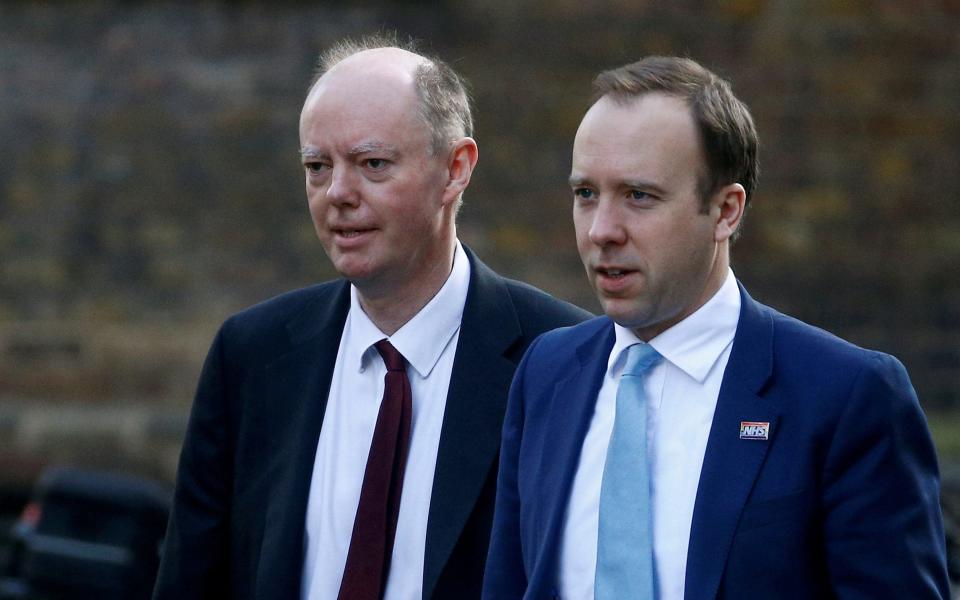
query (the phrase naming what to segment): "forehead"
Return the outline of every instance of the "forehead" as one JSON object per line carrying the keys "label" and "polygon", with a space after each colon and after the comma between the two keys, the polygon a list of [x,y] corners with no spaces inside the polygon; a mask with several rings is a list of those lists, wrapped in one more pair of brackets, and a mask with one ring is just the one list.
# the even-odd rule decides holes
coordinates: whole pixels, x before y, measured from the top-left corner
{"label": "forehead", "polygon": [[695,176],[702,171],[703,163],[698,132],[691,110],[683,100],[675,96],[654,92],[624,101],[615,100],[606,96],[597,101],[587,112],[577,132],[573,152],[573,175],[590,177],[602,173],[630,178],[641,177],[655,179],[689,173]]}
{"label": "forehead", "polygon": [[373,140],[397,146],[419,142],[425,139],[422,122],[419,115],[419,101],[412,72],[401,69],[374,66],[349,68],[353,65],[337,65],[314,85],[305,101],[300,120],[300,136],[302,145],[335,145],[346,144],[352,146],[369,143]]}

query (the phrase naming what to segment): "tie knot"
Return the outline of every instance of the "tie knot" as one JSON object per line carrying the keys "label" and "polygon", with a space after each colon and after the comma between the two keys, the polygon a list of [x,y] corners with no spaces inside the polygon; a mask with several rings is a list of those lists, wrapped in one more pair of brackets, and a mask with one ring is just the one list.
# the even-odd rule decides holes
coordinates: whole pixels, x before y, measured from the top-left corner
{"label": "tie knot", "polygon": [[376,342],[375,347],[383,359],[388,371],[405,371],[405,360],[401,353],[387,340],[385,339]]}
{"label": "tie knot", "polygon": [[623,371],[623,375],[641,376],[660,361],[662,357],[653,347],[645,343],[640,343],[628,347],[626,364]]}

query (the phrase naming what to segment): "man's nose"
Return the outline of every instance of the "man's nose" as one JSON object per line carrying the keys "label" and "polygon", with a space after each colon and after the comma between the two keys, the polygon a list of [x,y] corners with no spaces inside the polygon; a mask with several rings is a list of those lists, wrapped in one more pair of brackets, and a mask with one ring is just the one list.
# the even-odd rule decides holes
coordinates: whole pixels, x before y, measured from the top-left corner
{"label": "man's nose", "polygon": [[341,166],[334,166],[331,172],[329,185],[326,191],[326,195],[330,203],[337,206],[352,206],[358,204],[359,200],[359,195],[355,179],[349,168]]}
{"label": "man's nose", "polygon": [[600,199],[594,211],[589,233],[590,240],[596,245],[621,244],[626,241],[626,233],[623,220],[624,216],[614,203],[606,199]]}

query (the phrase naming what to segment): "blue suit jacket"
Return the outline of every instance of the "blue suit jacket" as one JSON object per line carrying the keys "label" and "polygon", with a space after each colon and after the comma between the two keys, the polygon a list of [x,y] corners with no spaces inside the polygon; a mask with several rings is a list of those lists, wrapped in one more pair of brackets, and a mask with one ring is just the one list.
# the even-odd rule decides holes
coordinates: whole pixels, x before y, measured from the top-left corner
{"label": "blue suit jacket", "polygon": [[[212,599],[299,599],[304,545],[305,518],[314,459],[336,356],[350,302],[348,282],[340,280],[288,293],[231,317],[222,327],[207,357],[193,406],[178,471],[176,493],[154,598],[165,600]],[[590,314],[527,285],[499,277],[466,249],[472,270],[443,421],[428,517],[423,579],[423,598],[479,598],[492,518],[499,437],[511,377],[525,349],[536,336],[549,329],[582,321]]]}
{"label": "blue suit jacket", "polygon": [[[948,586],[936,456],[921,409],[903,366],[889,355],[861,349],[753,301],[741,287],[742,307],[734,342],[722,382],[697,490],[685,577],[686,599],[741,598],[947,598]],[[543,335],[528,349],[513,382],[504,426],[495,517],[484,587],[486,599],[557,598],[558,553],[572,480],[615,336],[611,320],[603,317]],[[740,423],[746,421],[770,423],[768,440],[739,439]]]}

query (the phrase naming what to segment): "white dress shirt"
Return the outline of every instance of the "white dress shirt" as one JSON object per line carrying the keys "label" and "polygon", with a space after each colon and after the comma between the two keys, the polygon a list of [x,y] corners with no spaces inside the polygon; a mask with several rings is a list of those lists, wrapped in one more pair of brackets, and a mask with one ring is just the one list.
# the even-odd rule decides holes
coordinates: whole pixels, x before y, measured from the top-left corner
{"label": "white dress shirt", "polygon": [[[648,374],[645,384],[647,402],[648,458],[650,462],[654,566],[659,600],[682,600],[692,516],[706,446],[721,383],[739,318],[740,298],[733,271],[728,271],[727,278],[719,291],[699,310],[648,342],[665,358]],[[595,410],[584,441],[565,518],[560,553],[559,592],[564,599],[592,599],[594,595],[601,479],[615,414],[617,390],[628,346],[642,341],[630,330],[615,324],[616,341],[608,359],[608,368],[598,395]]]}
{"label": "white dress shirt", "polygon": [[305,560],[302,572],[301,598],[305,600],[328,600],[337,598],[351,539],[366,463],[383,393],[386,366],[373,344],[387,337],[409,363],[407,370],[412,392],[411,436],[391,565],[384,600],[409,600],[421,597],[426,527],[442,423],[470,275],[469,260],[457,241],[452,272],[441,289],[426,306],[389,338],[378,329],[360,307],[356,289],[351,286],[351,304],[342,334],[317,449],[308,502],[305,529]]}

